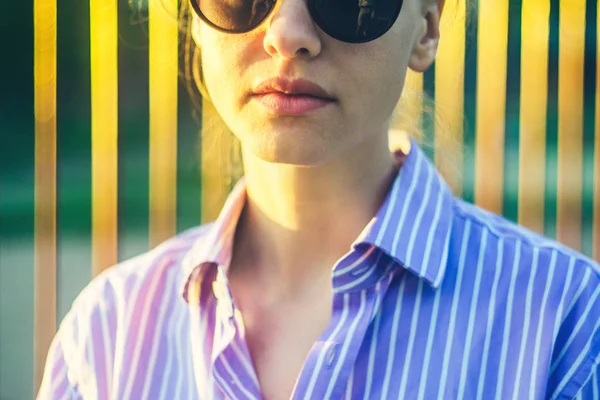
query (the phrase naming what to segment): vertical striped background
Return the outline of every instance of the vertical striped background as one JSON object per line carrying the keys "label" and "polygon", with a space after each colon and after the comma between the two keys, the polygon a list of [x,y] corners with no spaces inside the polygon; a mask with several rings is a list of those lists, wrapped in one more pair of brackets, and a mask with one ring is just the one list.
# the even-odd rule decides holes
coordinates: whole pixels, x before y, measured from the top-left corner
{"label": "vertical striped background", "polygon": [[[173,18],[178,0],[150,1],[147,10],[133,10],[125,0],[93,0],[87,1],[39,0],[29,2],[1,2],[0,11],[1,50],[12,57],[0,69],[0,304],[0,399],[31,398],[40,381],[45,352],[58,324],[81,287],[104,268],[146,250],[175,233],[213,218],[217,209],[208,200],[225,195],[212,190],[214,182],[199,182],[203,157],[191,103],[178,77],[178,30]],[[597,2],[592,0],[483,0],[470,20],[465,17],[465,0],[448,1],[445,10],[439,56],[434,67],[422,75],[408,74],[406,111],[423,125],[425,141],[434,144],[426,149],[443,171],[457,170],[448,178],[456,192],[464,198],[565,243],[600,261],[600,166],[598,32]],[[436,100],[430,108],[420,96],[423,92]]]}

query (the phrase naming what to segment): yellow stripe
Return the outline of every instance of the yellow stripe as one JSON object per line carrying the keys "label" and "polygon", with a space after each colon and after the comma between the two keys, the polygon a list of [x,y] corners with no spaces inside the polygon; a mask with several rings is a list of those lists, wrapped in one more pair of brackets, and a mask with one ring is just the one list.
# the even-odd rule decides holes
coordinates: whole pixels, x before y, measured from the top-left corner
{"label": "yellow stripe", "polygon": [[478,46],[478,56],[476,150],[475,201],[479,206],[500,214],[502,210],[505,118],[505,100],[507,60],[508,25],[508,0],[479,1]]}
{"label": "yellow stripe", "polygon": [[118,26],[117,0],[90,0],[91,68],[92,144],[92,272],[94,276],[117,262],[117,186],[118,180],[117,167],[118,93],[117,54],[118,44],[117,40]]}
{"label": "yellow stripe", "polygon": [[585,25],[585,0],[560,0],[560,28],[559,79],[558,88],[559,92],[558,137],[558,182],[557,215],[557,239],[575,249],[581,249],[581,211],[582,189],[582,161],[583,157],[582,146],[583,124],[583,96]]}
{"label": "yellow stripe", "polygon": [[438,168],[442,173],[456,194],[460,194],[462,190],[462,154],[463,132],[464,76],[465,36],[465,27],[466,9],[465,0],[447,2],[444,10],[440,26],[441,36],[435,68],[435,108],[436,120],[441,122],[441,130],[436,124],[435,147],[443,151],[435,151],[435,161]]}
{"label": "yellow stripe", "polygon": [[520,135],[519,166],[519,223],[542,234],[544,226],[545,163],[547,95],[548,91],[547,76],[549,30],[548,20],[550,11],[550,0],[524,0],[522,18],[521,71]]}
{"label": "yellow stripe", "polygon": [[177,50],[178,40],[178,30],[176,18],[177,12],[177,0],[149,2],[149,54],[150,126],[150,163],[149,167],[150,181],[150,245],[153,247],[176,233],[176,184],[177,148],[177,104],[178,54]]}
{"label": "yellow stripe", "polygon": [[[600,51],[597,55],[596,96],[595,125],[594,176],[594,211],[593,238],[593,257],[600,263]],[[600,17],[600,13],[597,13],[597,43],[600,43]]]}
{"label": "yellow stripe", "polygon": [[35,98],[35,231],[34,259],[35,281],[34,338],[34,390],[37,391],[41,382],[47,351],[56,330],[56,164],[56,63],[57,11],[56,0],[35,0],[34,5],[34,76]]}

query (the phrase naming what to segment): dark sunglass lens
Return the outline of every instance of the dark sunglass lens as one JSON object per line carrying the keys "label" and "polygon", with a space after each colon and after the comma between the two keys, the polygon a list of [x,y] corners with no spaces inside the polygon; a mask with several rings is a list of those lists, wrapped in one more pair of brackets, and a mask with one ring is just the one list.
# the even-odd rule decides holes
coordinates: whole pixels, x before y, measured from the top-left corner
{"label": "dark sunglass lens", "polygon": [[347,42],[358,43],[371,41],[381,36],[389,30],[398,17],[402,4],[402,0],[309,0],[309,6],[314,19],[324,32],[336,39]]}
{"label": "dark sunglass lens", "polygon": [[220,30],[235,33],[247,32],[253,29],[261,23],[274,5],[275,0],[195,0],[194,8],[202,19],[210,25]]}

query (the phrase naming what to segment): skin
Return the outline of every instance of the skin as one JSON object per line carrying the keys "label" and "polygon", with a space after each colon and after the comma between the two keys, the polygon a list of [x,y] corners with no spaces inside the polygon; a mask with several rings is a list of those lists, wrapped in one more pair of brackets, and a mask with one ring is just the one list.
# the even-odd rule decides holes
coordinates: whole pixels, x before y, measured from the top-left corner
{"label": "skin", "polygon": [[[193,29],[194,38],[201,47],[204,79],[213,104],[225,122],[241,142],[248,198],[237,228],[231,265],[228,274],[234,297],[243,317],[247,340],[265,399],[288,398],[306,355],[329,321],[332,301],[331,272],[336,262],[348,252],[352,243],[377,212],[398,170],[390,154],[388,143],[389,120],[403,89],[407,68],[423,72],[433,63],[439,42],[439,19],[444,0],[405,0],[401,13],[391,30],[374,41],[361,44],[347,44],[330,38],[313,23],[305,0],[282,0],[265,22],[251,32],[235,35],[217,32],[196,18]],[[262,81],[275,76],[310,79],[321,86],[336,98],[335,103],[302,116],[281,116],[273,114],[249,97],[251,89]]]}

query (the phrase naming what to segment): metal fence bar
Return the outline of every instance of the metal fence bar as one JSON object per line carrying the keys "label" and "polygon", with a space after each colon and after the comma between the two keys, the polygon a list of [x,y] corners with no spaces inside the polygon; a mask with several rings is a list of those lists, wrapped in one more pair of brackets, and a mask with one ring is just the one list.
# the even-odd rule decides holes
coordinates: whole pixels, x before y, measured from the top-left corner
{"label": "metal fence bar", "polygon": [[586,7],[585,0],[560,0],[559,42],[558,125],[557,227],[557,239],[571,247],[580,250],[582,246],[581,223],[582,210],[583,148],[583,95],[585,36],[585,15]]}
{"label": "metal fence bar", "polygon": [[57,13],[56,0],[35,0],[34,5],[34,65],[35,109],[35,198],[34,291],[34,393],[38,388],[42,379],[46,355],[56,329],[56,134],[56,101]]}
{"label": "metal fence bar", "polygon": [[435,154],[435,162],[440,171],[446,171],[445,177],[455,193],[459,196],[462,190],[462,180],[460,174],[463,168],[462,164],[464,85],[466,22],[466,0],[447,2],[443,12],[440,28],[442,33],[435,65],[435,119],[440,125],[436,125],[435,140],[435,148],[444,150]]}
{"label": "metal fence bar", "polygon": [[505,113],[508,31],[508,14],[509,0],[479,1],[478,45],[477,56],[478,62],[477,93],[477,104],[475,156],[475,202],[480,206],[496,213],[502,213],[503,173],[505,121]]}
{"label": "metal fence bar", "polygon": [[547,79],[549,26],[548,21],[550,10],[550,0],[524,0],[522,14],[521,61],[521,88],[520,121],[519,176],[518,212],[519,218],[519,223],[539,233],[543,233],[544,225],[545,162],[546,126],[546,118],[548,87]]}
{"label": "metal fence bar", "polygon": [[117,169],[118,157],[118,65],[117,61],[118,37],[118,21],[117,0],[90,0],[91,81],[92,128],[92,272],[94,276],[117,262],[117,199],[118,177]]}
{"label": "metal fence bar", "polygon": [[178,68],[178,45],[177,0],[167,1],[149,1],[149,52],[150,124],[150,161],[149,169],[150,207],[149,224],[150,246],[153,247],[176,233],[177,156]]}

